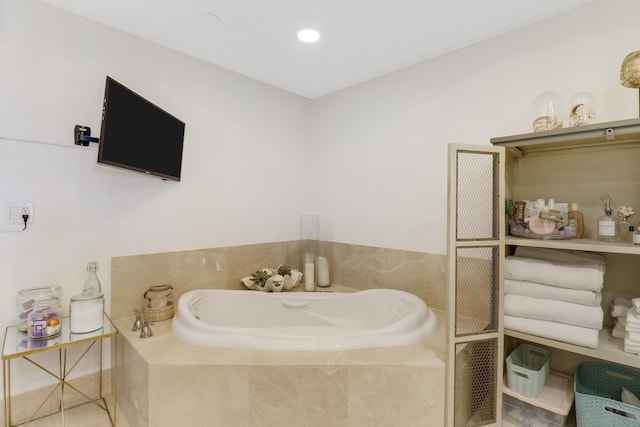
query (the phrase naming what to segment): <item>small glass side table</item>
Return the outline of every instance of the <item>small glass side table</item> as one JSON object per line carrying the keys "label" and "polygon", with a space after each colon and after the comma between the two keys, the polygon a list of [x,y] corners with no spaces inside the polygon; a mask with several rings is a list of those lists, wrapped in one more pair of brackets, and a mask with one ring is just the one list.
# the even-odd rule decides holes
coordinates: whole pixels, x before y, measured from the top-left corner
{"label": "small glass side table", "polygon": [[[4,387],[4,427],[12,427],[27,424],[34,420],[60,413],[63,427],[65,423],[65,411],[87,404],[92,403],[105,411],[112,426],[116,427],[116,418],[117,362],[112,363],[111,379],[112,383],[113,405],[111,411],[103,394],[103,340],[116,337],[118,332],[108,316],[104,314],[104,327],[94,332],[79,334],[70,333],[68,317],[62,317],[61,322],[61,335],[48,340],[38,341],[29,341],[26,333],[19,331],[16,325],[6,327],[2,354]],[[17,424],[12,424],[11,389],[11,360],[21,358],[29,362],[57,380],[57,382],[28,419]],[[77,365],[97,343],[99,350],[99,364],[98,397],[91,397],[69,382],[70,376]],[[55,373],[30,357],[34,354],[58,350],[59,373]],[[69,407],[65,407],[64,396],[65,388],[70,388],[81,396],[84,400]],[[59,396],[59,410],[40,415],[41,408],[55,395]],[[73,363],[67,360],[67,349],[75,346],[83,346],[84,350]],[[113,339],[114,344],[113,354],[117,355],[117,339]]]}

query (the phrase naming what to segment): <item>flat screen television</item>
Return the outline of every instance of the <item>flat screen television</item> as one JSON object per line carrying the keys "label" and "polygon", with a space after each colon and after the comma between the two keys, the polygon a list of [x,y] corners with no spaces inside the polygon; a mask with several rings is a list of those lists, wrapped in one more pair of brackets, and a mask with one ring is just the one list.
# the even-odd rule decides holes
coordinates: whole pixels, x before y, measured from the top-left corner
{"label": "flat screen television", "polygon": [[185,123],[175,117],[111,78],[107,75],[105,87],[97,163],[126,169],[165,179],[180,181],[184,137]]}

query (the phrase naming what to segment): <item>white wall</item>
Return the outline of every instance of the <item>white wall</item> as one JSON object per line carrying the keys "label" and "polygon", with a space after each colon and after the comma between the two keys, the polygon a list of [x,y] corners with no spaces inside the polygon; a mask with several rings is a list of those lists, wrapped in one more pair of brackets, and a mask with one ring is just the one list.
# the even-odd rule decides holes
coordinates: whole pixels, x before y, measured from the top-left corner
{"label": "white wall", "polygon": [[[324,235],[332,241],[445,254],[447,144],[451,142],[487,144],[490,137],[530,131],[530,104],[539,93],[554,89],[567,100],[576,92],[587,90],[596,95],[598,122],[638,117],[638,92],[618,85],[619,65],[628,52],[639,49],[640,28],[637,24],[640,2],[629,0],[601,0],[579,10],[443,56],[313,101],[307,100],[101,26],[33,0],[0,0],[0,201],[34,201],[37,222],[24,233],[0,233],[0,331],[13,322],[15,293],[21,288],[50,284],[62,284],[66,298],[82,289],[86,262],[95,258],[104,267],[98,272],[108,293],[110,258],[114,256],[297,239],[299,214],[317,212],[330,232]],[[110,75],[187,122],[182,183],[162,181],[95,165],[96,150],[76,148],[71,141],[74,124],[89,125],[97,134],[105,75]],[[17,388],[32,388],[33,384],[16,381]]]}
{"label": "white wall", "polygon": [[[97,24],[34,0],[0,0],[0,204],[10,201],[32,201],[35,205],[35,223],[24,232],[0,233],[0,332],[15,321],[15,294],[22,288],[55,284],[63,286],[63,301],[82,290],[88,260],[97,260],[102,267],[98,273],[107,296],[110,289],[110,258],[115,256],[298,239],[298,220],[305,204],[301,178],[306,175],[301,161],[309,146],[309,104],[308,100]],[[186,122],[182,182],[176,183],[96,165],[97,150],[78,148],[73,143],[74,124],[90,125],[94,135],[99,134],[105,75],[109,75]],[[13,385],[16,390],[35,386],[26,380],[25,375],[14,375]],[[4,228],[4,212],[0,216],[0,230]]]}
{"label": "white wall", "polygon": [[638,91],[624,88],[619,83],[620,64],[627,54],[640,48],[640,27],[636,19],[640,10],[640,2],[632,0],[601,0],[573,12],[491,39],[316,100],[311,106],[313,149],[316,165],[317,212],[323,217],[331,216],[333,237],[336,241],[433,253],[446,253],[446,179],[447,164],[446,147],[448,143],[488,144],[491,137],[531,132],[531,105],[536,96],[547,91],[556,91],[562,96],[567,107],[571,96],[581,91],[589,91],[595,95],[598,122],[638,118]]}

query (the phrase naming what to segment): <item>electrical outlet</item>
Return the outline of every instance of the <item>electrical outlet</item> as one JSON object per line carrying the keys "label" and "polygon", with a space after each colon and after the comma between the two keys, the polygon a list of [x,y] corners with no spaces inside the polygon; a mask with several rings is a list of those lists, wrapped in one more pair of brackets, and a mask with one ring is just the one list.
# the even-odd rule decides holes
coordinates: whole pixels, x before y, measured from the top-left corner
{"label": "electrical outlet", "polygon": [[34,206],[33,202],[11,202],[6,204],[5,209],[5,225],[23,225],[24,223],[23,215],[29,215],[27,223],[32,225],[34,222]]}

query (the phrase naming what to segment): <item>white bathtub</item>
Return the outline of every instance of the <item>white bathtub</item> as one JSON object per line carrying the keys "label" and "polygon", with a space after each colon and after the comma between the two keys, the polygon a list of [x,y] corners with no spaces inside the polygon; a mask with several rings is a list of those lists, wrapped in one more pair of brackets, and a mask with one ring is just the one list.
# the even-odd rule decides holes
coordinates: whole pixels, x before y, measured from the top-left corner
{"label": "white bathtub", "polygon": [[419,297],[407,292],[388,289],[374,289],[352,293],[304,292],[269,293],[244,290],[224,290],[201,289],[190,291],[182,295],[178,301],[176,314],[172,321],[172,332],[180,339],[193,344],[212,347],[245,348],[287,351],[328,351],[359,348],[408,345],[420,342],[432,334],[437,329],[437,321],[434,313]]}

